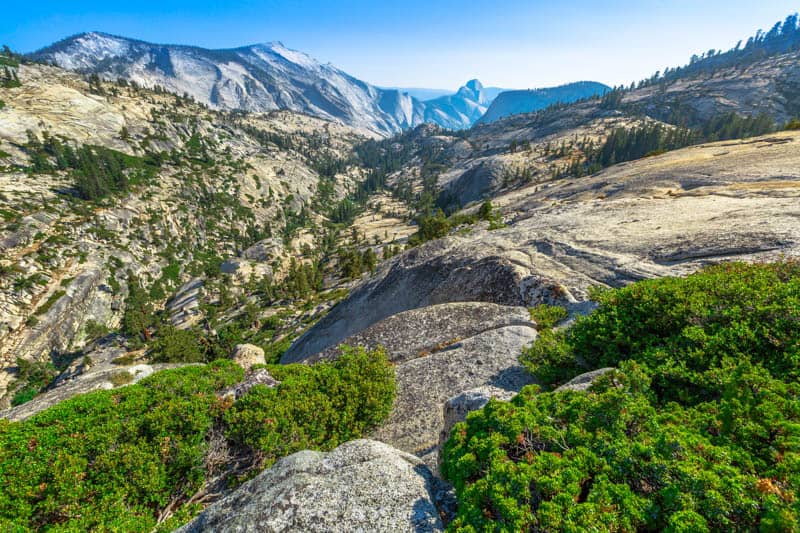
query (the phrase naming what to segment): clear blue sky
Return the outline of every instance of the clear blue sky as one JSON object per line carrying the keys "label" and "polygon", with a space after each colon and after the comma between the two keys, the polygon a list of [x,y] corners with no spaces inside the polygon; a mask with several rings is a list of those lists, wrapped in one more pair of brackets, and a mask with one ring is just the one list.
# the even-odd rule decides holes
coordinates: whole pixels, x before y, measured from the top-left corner
{"label": "clear blue sky", "polygon": [[177,43],[219,48],[276,40],[329,62],[362,79],[378,85],[453,89],[474,76],[488,85],[512,88],[540,87],[588,78],[614,85],[642,78],[665,67],[684,64],[693,53],[715,48],[727,48],[761,28],[767,30],[772,23],[800,9],[799,0],[449,0],[363,0],[255,1],[173,0],[122,2],[113,0],[91,1],[7,0],[0,18],[0,41],[26,53],[74,33],[96,30],[162,43]]}

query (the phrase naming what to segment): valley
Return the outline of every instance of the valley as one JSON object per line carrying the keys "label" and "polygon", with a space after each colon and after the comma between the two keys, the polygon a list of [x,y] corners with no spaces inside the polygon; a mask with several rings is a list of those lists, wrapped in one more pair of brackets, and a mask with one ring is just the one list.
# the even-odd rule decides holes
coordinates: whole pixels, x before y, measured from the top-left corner
{"label": "valley", "polygon": [[581,531],[594,526],[603,531],[793,531],[798,526],[798,266],[800,258],[800,28],[795,17],[727,52],[717,51],[623,88],[587,82],[527,91],[488,91],[475,79],[453,94],[420,100],[399,89],[380,89],[277,43],[224,50],[158,45],[97,32],[76,35],[29,55],[0,55],[0,432],[0,530],[231,531]]}

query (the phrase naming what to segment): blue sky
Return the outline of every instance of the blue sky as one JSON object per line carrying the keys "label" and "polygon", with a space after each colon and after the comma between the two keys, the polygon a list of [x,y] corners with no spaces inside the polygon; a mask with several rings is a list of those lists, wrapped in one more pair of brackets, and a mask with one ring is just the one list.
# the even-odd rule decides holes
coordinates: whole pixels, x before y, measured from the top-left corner
{"label": "blue sky", "polygon": [[0,19],[0,42],[26,53],[77,32],[96,30],[162,43],[177,43],[219,48],[277,40],[377,85],[453,89],[474,76],[488,85],[512,88],[542,87],[586,78],[616,85],[643,78],[664,67],[684,64],[692,53],[729,46],[800,9],[799,0],[557,0],[457,0],[369,0],[258,1],[164,0],[153,2],[9,0]]}

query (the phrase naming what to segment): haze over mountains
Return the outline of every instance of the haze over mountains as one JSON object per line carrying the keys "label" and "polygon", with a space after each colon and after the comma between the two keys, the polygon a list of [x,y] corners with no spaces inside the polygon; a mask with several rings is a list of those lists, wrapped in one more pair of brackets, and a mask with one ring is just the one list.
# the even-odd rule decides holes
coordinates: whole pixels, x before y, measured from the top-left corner
{"label": "haze over mountains", "polygon": [[[67,38],[30,55],[33,59],[55,63],[64,68],[113,80],[121,78],[149,87],[160,86],[170,92],[190,95],[196,100],[218,109],[254,111],[259,112],[285,109],[339,122],[384,136],[394,134],[427,122],[451,129],[469,128],[479,120],[502,89],[484,88],[478,80],[471,80],[453,95],[443,95],[424,101],[414,96],[433,96],[438,92],[380,88],[358,79],[329,64],[322,64],[306,54],[288,48],[279,42],[251,45],[233,49],[211,50],[191,46],[154,44],[98,32],[89,32]],[[601,93],[609,88],[600,83],[576,92],[568,87],[548,89],[546,101],[568,102],[589,95],[590,89]],[[537,100],[527,104],[519,103],[513,108],[534,111],[540,108]]]}

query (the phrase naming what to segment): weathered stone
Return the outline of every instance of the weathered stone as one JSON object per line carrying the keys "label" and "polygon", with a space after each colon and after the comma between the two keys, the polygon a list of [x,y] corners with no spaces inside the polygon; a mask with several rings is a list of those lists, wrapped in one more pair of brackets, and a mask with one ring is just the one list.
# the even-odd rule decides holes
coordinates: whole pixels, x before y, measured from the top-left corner
{"label": "weathered stone", "polygon": [[603,368],[585,373],[577,376],[563,385],[555,389],[555,392],[568,391],[586,391],[602,376],[615,370],[615,368]]}
{"label": "weathered stone", "polygon": [[382,443],[366,440],[358,440],[345,443],[329,453],[302,451],[280,460],[271,468],[243,485],[233,493],[212,505],[191,522],[179,529],[177,533],[269,531],[276,532],[433,532],[444,530],[436,497],[438,485],[432,473],[419,459]]}
{"label": "weathered stone", "polygon": [[403,450],[422,456],[426,456],[437,449],[440,433],[444,427],[443,406],[448,399],[464,391],[483,386],[491,386],[514,392],[533,382],[533,378],[519,362],[518,358],[523,348],[536,338],[536,332],[532,326],[514,325],[491,330],[455,343],[440,351],[401,363],[396,367],[397,395],[393,409],[387,420],[374,432],[373,437]]}
{"label": "weathered stone", "polygon": [[186,283],[179,288],[174,295],[166,304],[166,309],[169,314],[171,324],[179,329],[186,329],[199,322],[202,318],[202,313],[200,309],[200,301],[204,283],[202,279],[196,278]]}
{"label": "weathered stone", "polygon": [[[341,344],[352,346],[362,346],[368,349],[374,349],[380,346],[385,348],[392,362],[398,363],[436,352],[459,341],[493,329],[514,325],[531,326],[530,315],[527,308],[506,306],[480,302],[459,302],[455,303],[435,305],[403,312],[389,317],[343,340]],[[322,352],[303,359],[302,362],[314,362],[319,360],[336,358],[340,352],[338,347],[330,347]],[[291,355],[285,355],[281,362],[286,363],[300,361],[292,359]]]}
{"label": "weathered stone", "polygon": [[243,381],[225,389],[218,395],[221,397],[230,397],[235,400],[238,399],[248,392],[251,388],[257,385],[263,385],[270,388],[275,387],[280,384],[266,369],[261,368],[248,373]]}
{"label": "weathered stone", "polygon": [[246,370],[250,370],[253,365],[260,364],[266,364],[265,355],[264,350],[260,347],[250,344],[239,344],[241,345],[236,345],[231,355],[231,360]]}
{"label": "weathered stone", "polygon": [[[21,405],[0,411],[0,417],[15,421],[24,420],[48,408],[78,395],[98,390],[106,390],[138,382],[158,371],[186,366],[185,364],[142,364],[125,367],[114,365],[109,362],[88,367],[85,372],[73,378],[59,381],[55,387],[35,397],[31,400]],[[112,382],[114,375],[123,372],[130,374],[130,380],[120,385],[116,385]]]}

